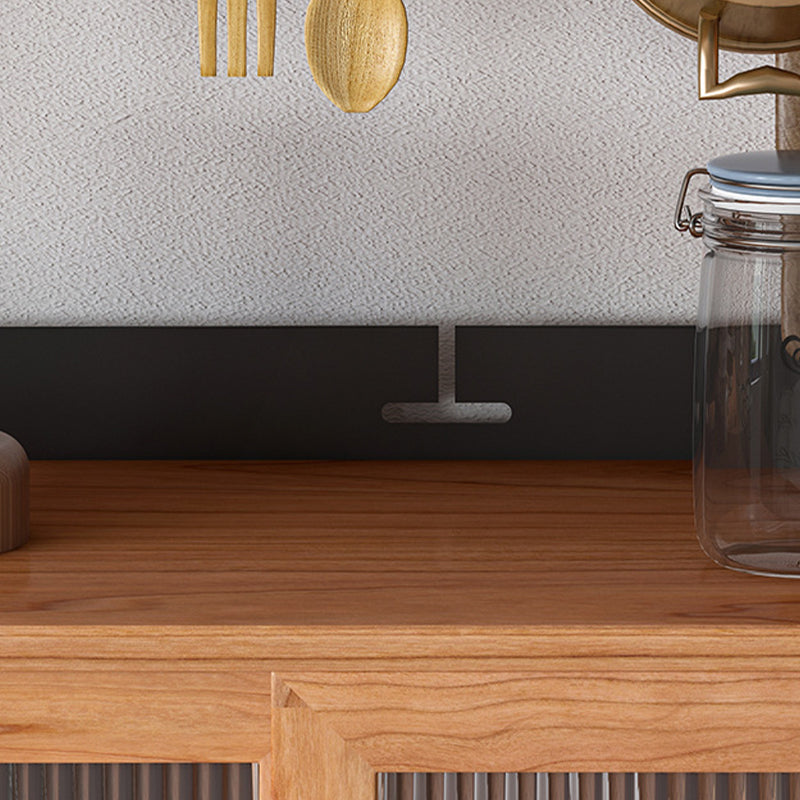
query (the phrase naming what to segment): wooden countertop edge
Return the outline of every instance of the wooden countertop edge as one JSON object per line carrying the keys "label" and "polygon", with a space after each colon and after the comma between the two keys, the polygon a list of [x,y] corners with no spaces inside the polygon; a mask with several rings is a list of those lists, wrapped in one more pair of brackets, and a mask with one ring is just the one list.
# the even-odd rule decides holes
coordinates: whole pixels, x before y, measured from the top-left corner
{"label": "wooden countertop edge", "polygon": [[225,660],[323,660],[327,663],[357,661],[449,660],[610,658],[638,660],[644,658],[670,659],[731,658],[800,658],[800,628],[795,625],[768,624],[724,627],[678,625],[675,630],[664,628],[575,626],[543,627],[521,627],[377,626],[373,627],[291,626],[260,626],[26,625],[0,625],[0,659],[82,658],[86,659]]}

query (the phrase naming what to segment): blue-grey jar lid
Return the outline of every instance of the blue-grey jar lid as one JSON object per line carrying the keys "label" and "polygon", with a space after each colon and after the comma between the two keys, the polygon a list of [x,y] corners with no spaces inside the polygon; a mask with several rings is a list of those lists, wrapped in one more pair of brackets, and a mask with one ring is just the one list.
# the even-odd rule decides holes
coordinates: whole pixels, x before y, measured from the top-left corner
{"label": "blue-grey jar lid", "polygon": [[712,186],[716,189],[723,191],[771,198],[800,199],[800,150],[774,151],[776,150],[747,152],[726,155],[715,158],[708,162],[707,168]]}

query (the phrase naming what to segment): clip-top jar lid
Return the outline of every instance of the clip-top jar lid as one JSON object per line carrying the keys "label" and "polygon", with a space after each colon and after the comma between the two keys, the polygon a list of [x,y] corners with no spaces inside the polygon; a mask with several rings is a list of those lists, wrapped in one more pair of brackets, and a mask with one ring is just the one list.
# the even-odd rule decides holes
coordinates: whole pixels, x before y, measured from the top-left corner
{"label": "clip-top jar lid", "polygon": [[[676,229],[681,232],[687,231],[697,238],[708,232],[707,222],[716,216],[716,212],[722,209],[744,215],[759,215],[763,219],[767,216],[800,217],[800,151],[776,151],[772,150],[730,154],[711,159],[705,168],[695,168],[688,171],[682,181],[673,221]],[[704,212],[692,213],[686,201],[692,178],[705,174],[710,180],[710,188],[701,189],[699,193],[706,206]],[[740,227],[735,213],[724,224]],[[800,246],[800,225],[796,225],[796,244]]]}
{"label": "clip-top jar lid", "polygon": [[712,187],[724,193],[729,193],[795,201],[800,199],[800,151],[771,151],[746,152],[721,156],[710,160],[707,167]]}

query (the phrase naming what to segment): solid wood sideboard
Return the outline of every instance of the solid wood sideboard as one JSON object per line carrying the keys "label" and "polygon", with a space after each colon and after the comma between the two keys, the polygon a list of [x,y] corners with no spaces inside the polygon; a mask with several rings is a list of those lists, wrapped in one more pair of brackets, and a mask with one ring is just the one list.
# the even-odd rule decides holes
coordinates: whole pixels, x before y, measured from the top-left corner
{"label": "solid wood sideboard", "polygon": [[29,544],[0,558],[0,762],[256,761],[261,763],[262,797],[373,800],[377,771],[800,771],[800,582],[741,575],[717,567],[700,552],[693,530],[690,467],[683,462],[35,462],[32,469],[32,536]]}

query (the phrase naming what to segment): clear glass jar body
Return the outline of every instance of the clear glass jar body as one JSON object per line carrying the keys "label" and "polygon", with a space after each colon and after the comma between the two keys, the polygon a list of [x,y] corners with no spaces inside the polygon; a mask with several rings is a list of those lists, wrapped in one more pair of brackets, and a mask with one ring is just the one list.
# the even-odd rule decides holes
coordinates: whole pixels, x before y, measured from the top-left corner
{"label": "clear glass jar body", "polygon": [[706,554],[723,566],[759,574],[800,577],[800,203],[796,213],[782,213],[786,207],[752,200],[734,202],[705,191],[703,224],[706,253],[703,264],[696,342],[694,452],[695,513],[698,537]]}

